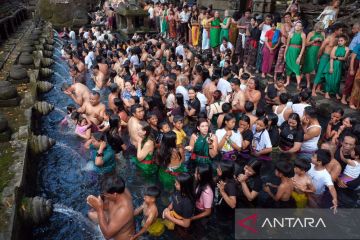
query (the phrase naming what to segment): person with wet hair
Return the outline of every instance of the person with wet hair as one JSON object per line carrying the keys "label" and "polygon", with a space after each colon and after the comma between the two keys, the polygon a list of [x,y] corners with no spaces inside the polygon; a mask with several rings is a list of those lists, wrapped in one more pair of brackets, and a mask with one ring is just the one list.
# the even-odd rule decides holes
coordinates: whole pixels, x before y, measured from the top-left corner
{"label": "person with wet hair", "polygon": [[156,201],[160,195],[161,191],[160,190],[157,186],[150,186],[146,188],[144,195],[144,201],[139,207],[135,209],[134,214],[134,216],[137,216],[143,213],[144,217],[141,224],[142,227],[139,232],[138,232],[129,239],[132,240],[136,239],[142,235],[147,232],[151,235],[155,235],[154,236],[158,235],[157,228],[158,225],[161,224],[157,218],[158,216],[158,209],[156,205]]}
{"label": "person with wet hair", "polygon": [[260,176],[261,161],[255,159],[250,161],[245,165],[243,169],[243,173],[240,174],[236,176],[237,181],[240,183],[240,188],[239,197],[240,203],[239,201],[240,206],[247,207],[256,207],[257,205],[257,199],[259,195],[259,194],[262,190],[262,182]]}
{"label": "person with wet hair", "polygon": [[309,202],[309,207],[316,207],[322,205],[322,197],[327,187],[331,195],[332,199],[332,205],[331,209],[336,213],[338,204],[337,193],[336,188],[335,190],[334,184],[329,173],[326,169],[326,165],[331,161],[331,153],[327,150],[319,149],[312,155],[311,162],[311,169],[307,172],[313,181],[314,187],[315,185],[315,190],[314,194],[310,195]]}
{"label": "person with wet hair", "polygon": [[[276,162],[275,167],[275,173],[276,177],[280,178],[281,182],[278,186],[271,183],[266,183],[263,190],[271,197],[271,199],[275,201],[275,207],[280,208],[295,208],[296,205],[294,200],[291,195],[294,189],[294,184],[291,178],[294,176],[294,170],[292,164],[286,161],[282,160]],[[271,191],[270,187],[272,188],[276,188],[277,190],[275,196]]]}
{"label": "person with wet hair", "polygon": [[190,227],[192,217],[194,213],[195,207],[195,200],[194,181],[192,176],[188,173],[180,173],[175,180],[175,191],[172,197],[172,200],[169,206],[165,208],[162,214],[163,218],[173,224],[166,224],[170,229],[175,227],[175,225],[182,226],[180,227],[186,228]]}
{"label": "person with wet hair", "polygon": [[105,178],[102,184],[103,193],[98,197],[90,195],[86,199],[88,204],[93,208],[88,213],[88,217],[99,225],[100,230],[106,239],[116,239],[123,240],[127,239],[135,233],[135,225],[133,215],[134,210],[133,209],[132,198],[131,194],[125,185],[125,181],[119,176],[113,176],[111,177]]}

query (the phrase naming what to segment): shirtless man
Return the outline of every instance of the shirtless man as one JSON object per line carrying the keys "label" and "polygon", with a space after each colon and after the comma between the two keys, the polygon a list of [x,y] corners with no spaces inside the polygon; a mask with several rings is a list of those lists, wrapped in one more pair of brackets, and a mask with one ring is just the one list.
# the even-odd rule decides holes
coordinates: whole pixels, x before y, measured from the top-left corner
{"label": "shirtless man", "polygon": [[312,96],[317,96],[316,93],[318,85],[322,83],[324,78],[324,71],[328,64],[330,60],[330,55],[332,50],[337,44],[337,37],[342,34],[342,26],[340,25],[335,25],[333,26],[332,27],[334,32],[325,39],[322,44],[318,53],[319,62],[317,72],[314,79],[314,84],[312,90]]}
{"label": "shirtless man", "polygon": [[77,68],[79,72],[80,73],[84,73],[86,69],[85,66],[85,65],[79,58],[76,54],[75,55],[74,54],[72,58],[74,65],[75,63]]}
{"label": "shirtless man", "polygon": [[101,231],[106,239],[123,240],[128,240],[135,232],[135,227],[133,215],[133,207],[131,194],[125,187],[125,182],[120,176],[116,177],[105,178],[104,184],[105,190],[101,196],[97,197],[91,195],[87,197],[87,202],[93,209],[89,211],[88,216],[93,221],[98,223]]}
{"label": "shirtless man", "polygon": [[93,81],[95,82],[95,86],[97,86],[93,89],[97,90],[101,90],[105,84],[106,78],[103,72],[99,70],[99,65],[95,65],[93,69]]}
{"label": "shirtless man", "polygon": [[213,97],[213,93],[217,90],[217,85],[216,87],[218,80],[219,82],[220,75],[219,75],[216,73],[214,73],[211,77],[211,82],[206,85],[203,89],[203,92],[208,101],[208,105],[212,104],[214,101]]}
{"label": "shirtless man", "polygon": [[164,72],[164,68],[162,64],[161,63],[161,59],[155,59],[155,71],[154,71],[156,79],[159,81],[159,80],[163,74]]}
{"label": "shirtless man", "polygon": [[323,143],[322,143],[320,148],[323,149],[328,150],[331,154],[331,159],[329,163],[325,165],[326,170],[328,171],[332,178],[333,182],[335,182],[339,179],[338,178],[342,171],[342,168],[340,164],[335,158],[334,156],[336,151],[336,145],[333,144],[329,142],[325,142]]}
{"label": "shirtless man", "polygon": [[70,69],[70,76],[72,77],[72,81],[73,83],[77,82],[81,83],[86,84],[85,71],[84,71],[81,73],[78,69],[76,65],[73,65]]}
{"label": "shirtless man", "polygon": [[148,79],[148,81],[146,85],[146,96],[152,97],[154,94],[156,90],[157,86],[157,81],[154,75],[154,70],[155,70],[154,66],[150,65],[146,67],[146,75]]}
{"label": "shirtless man", "polygon": [[240,80],[236,78],[235,78],[231,80],[231,85],[233,92],[231,96],[231,101],[233,112],[244,112],[245,98],[245,96],[243,92],[240,88]]}
{"label": "shirtless man", "polygon": [[[263,190],[276,202],[277,207],[282,208],[294,208],[295,203],[291,195],[294,189],[294,184],[291,178],[294,174],[293,173],[292,165],[289,162],[285,161],[277,161],[275,167],[275,175],[280,178],[281,182],[279,186],[275,185],[271,183],[266,183]],[[277,191],[275,195],[271,192],[270,187],[277,188]]]}
{"label": "shirtless man", "polygon": [[81,108],[80,107],[77,111],[81,113],[84,113],[89,120],[96,126],[101,124],[103,120],[104,113],[106,108],[104,104],[100,102],[100,95],[97,91],[92,91],[90,94],[89,101],[84,103]]}
{"label": "shirtless man", "polygon": [[109,72],[109,68],[107,64],[104,62],[104,58],[100,56],[98,56],[97,55],[96,60],[98,64],[97,64],[99,68],[99,69],[103,74],[105,77],[108,76]]}
{"label": "shirtless man", "polygon": [[73,99],[75,103],[81,106],[86,102],[89,102],[90,95],[90,91],[87,86],[79,82],[77,82],[69,86],[67,83],[65,83],[63,84],[61,88],[61,89],[65,94],[69,96]]}
{"label": "shirtless man", "polygon": [[138,104],[135,104],[131,106],[131,111],[132,117],[129,119],[128,124],[128,128],[130,139],[130,143],[135,146],[139,146],[137,145],[138,137],[138,129],[141,127],[140,122],[141,121],[144,119],[144,110],[142,106]]}
{"label": "shirtless man", "polygon": [[163,52],[161,48],[161,43],[158,42],[156,45],[156,49],[155,56],[156,59],[160,59],[161,61],[163,54]]}

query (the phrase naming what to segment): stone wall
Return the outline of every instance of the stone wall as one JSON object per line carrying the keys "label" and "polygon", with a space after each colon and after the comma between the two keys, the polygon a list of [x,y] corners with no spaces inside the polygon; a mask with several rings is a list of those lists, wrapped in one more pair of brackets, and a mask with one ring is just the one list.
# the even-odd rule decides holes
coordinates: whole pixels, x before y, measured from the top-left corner
{"label": "stone wall", "polygon": [[66,26],[68,27],[71,26],[76,28],[84,25],[88,23],[88,12],[93,9],[94,9],[96,5],[99,1],[97,0],[63,0],[59,1],[55,0],[39,0],[37,6],[37,12],[43,19],[51,22],[55,28],[59,29]]}

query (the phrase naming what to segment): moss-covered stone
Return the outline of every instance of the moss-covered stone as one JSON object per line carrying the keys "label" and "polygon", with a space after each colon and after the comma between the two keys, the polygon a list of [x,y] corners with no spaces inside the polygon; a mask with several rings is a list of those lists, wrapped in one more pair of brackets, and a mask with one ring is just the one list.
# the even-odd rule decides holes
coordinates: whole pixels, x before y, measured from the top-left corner
{"label": "moss-covered stone", "polygon": [[5,188],[14,175],[14,173],[10,171],[10,167],[13,163],[13,158],[12,156],[14,152],[14,150],[10,145],[9,143],[0,143],[0,177],[0,193]]}

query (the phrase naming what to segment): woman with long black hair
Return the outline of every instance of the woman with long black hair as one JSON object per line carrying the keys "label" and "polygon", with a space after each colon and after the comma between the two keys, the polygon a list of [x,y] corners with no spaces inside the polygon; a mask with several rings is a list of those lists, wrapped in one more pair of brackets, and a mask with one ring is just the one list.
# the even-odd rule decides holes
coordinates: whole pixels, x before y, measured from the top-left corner
{"label": "woman with long black hair", "polygon": [[184,116],[185,111],[184,102],[184,96],[180,93],[176,93],[175,97],[176,101],[175,107],[167,114],[169,118],[170,122],[172,122],[174,116]]}
{"label": "woman with long black hair", "polygon": [[220,218],[232,219],[235,213],[235,209],[237,204],[237,200],[238,188],[236,182],[234,178],[234,170],[235,172],[234,162],[230,161],[221,161],[217,169],[218,180],[217,184],[217,188],[215,194],[215,205],[217,206],[218,214]]}
{"label": "woman with long black hair", "polygon": [[123,141],[121,137],[120,131],[121,131],[120,117],[117,115],[111,115],[109,119],[109,123],[110,127],[109,131],[106,132],[106,138],[108,143],[115,152],[117,156],[121,151],[125,151],[126,149],[126,145]]}
{"label": "woman with long black hair", "polygon": [[185,147],[185,150],[192,152],[190,159],[194,161],[196,165],[201,164],[212,164],[211,158],[215,158],[218,152],[217,147],[218,143],[217,137],[210,132],[209,131],[209,124],[206,118],[200,118],[197,123],[197,129],[195,133],[191,135],[189,146]]}
{"label": "woman with long black hair", "polygon": [[181,173],[176,177],[175,184],[175,188],[176,190],[172,197],[172,200],[170,204],[163,212],[163,218],[164,218],[174,224],[186,228],[190,227],[191,219],[192,215],[193,217],[195,202],[195,196],[193,186],[193,177],[188,173]]}
{"label": "woman with long black hair", "polygon": [[171,131],[164,134],[158,151],[156,157],[157,164],[159,165],[159,181],[163,184],[165,188],[170,188],[173,186],[175,179],[180,173],[187,172],[187,170],[183,164],[181,155],[176,145],[176,132]]}
{"label": "woman with long black hair", "polygon": [[223,120],[222,128],[217,130],[216,132],[216,136],[218,140],[218,149],[222,154],[222,160],[230,160],[234,161],[237,160],[238,153],[241,149],[242,143],[242,138],[241,134],[237,131],[233,130],[235,126],[236,120],[235,116],[233,114],[229,113],[230,114],[226,114]]}
{"label": "woman with long black hair", "polygon": [[152,129],[148,122],[144,121],[140,122],[141,129],[138,130],[138,139],[137,144],[138,142],[136,158],[134,155],[131,159],[136,165],[139,169],[140,169],[146,174],[153,174],[157,171],[157,167],[153,159],[153,154],[155,147],[155,141],[152,135]]}
{"label": "woman with long black hair", "polygon": [[304,136],[304,132],[302,127],[300,118],[298,114],[296,113],[291,113],[289,116],[288,120],[283,123],[280,127],[280,139],[279,144],[280,150],[281,152],[292,153],[296,153],[300,151]]}
{"label": "woman with long black hair", "polygon": [[257,198],[259,194],[262,189],[262,182],[260,178],[260,175],[261,161],[256,159],[254,159],[248,162],[245,166],[242,173],[237,176],[237,180],[240,184],[241,187],[239,193],[239,204],[243,207],[256,207],[257,203],[256,205]]}
{"label": "woman with long black hair", "polygon": [[201,219],[203,223],[206,223],[209,219],[210,214],[211,215],[212,211],[212,207],[214,196],[215,184],[213,180],[213,171],[211,165],[205,164],[201,164],[196,167],[195,174],[196,185],[195,192],[196,207],[195,212],[196,213],[191,219],[192,221]]}

